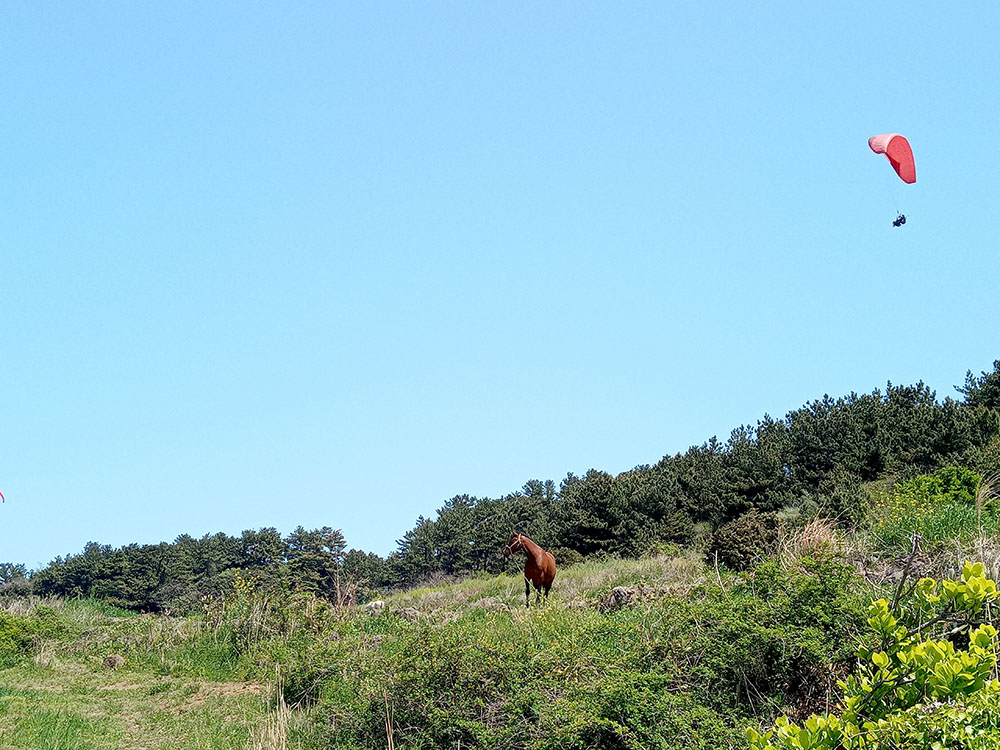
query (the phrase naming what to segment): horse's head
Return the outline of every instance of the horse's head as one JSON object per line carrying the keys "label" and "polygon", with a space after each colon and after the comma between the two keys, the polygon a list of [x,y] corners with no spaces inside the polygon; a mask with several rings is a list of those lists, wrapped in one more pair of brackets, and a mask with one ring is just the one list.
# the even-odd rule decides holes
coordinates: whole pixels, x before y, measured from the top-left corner
{"label": "horse's head", "polygon": [[514,552],[520,551],[524,549],[521,539],[521,535],[515,531],[514,531],[508,543],[503,550],[503,555],[507,557]]}

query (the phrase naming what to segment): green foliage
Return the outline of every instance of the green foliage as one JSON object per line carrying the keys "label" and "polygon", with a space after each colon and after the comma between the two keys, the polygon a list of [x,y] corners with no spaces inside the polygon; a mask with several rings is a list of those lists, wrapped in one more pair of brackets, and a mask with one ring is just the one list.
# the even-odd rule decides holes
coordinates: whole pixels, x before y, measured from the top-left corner
{"label": "green foliage", "polygon": [[30,653],[35,639],[41,629],[37,620],[26,617],[13,615],[0,611],[0,659],[6,659]]}
{"label": "green foliage", "polygon": [[[842,673],[852,656],[849,646],[864,622],[864,607],[858,579],[852,567],[833,555],[797,560],[793,566],[771,559],[756,569],[755,574],[727,591],[706,588],[704,600],[678,603],[682,621],[691,618],[693,636],[677,643],[677,647],[699,655],[687,676],[693,685],[703,685],[703,701],[726,713],[749,708],[758,711],[791,704],[800,710],[812,707],[823,701],[830,686],[830,675]],[[728,691],[713,690],[713,685],[730,685]]]}
{"label": "green foliage", "polygon": [[903,554],[909,551],[913,534],[918,533],[926,545],[966,544],[980,534],[996,534],[1000,529],[1000,509],[993,501],[977,507],[977,491],[982,480],[978,474],[962,467],[948,466],[931,475],[922,475],[901,483],[887,491],[875,492],[873,505],[869,508],[865,520],[865,527],[874,534],[879,551],[894,554]]}
{"label": "green foliage", "polygon": [[776,558],[771,558],[756,569],[753,579],[742,585],[749,588],[755,597],[767,602],[776,619],[785,624],[819,628],[824,637],[839,638],[849,637],[863,620],[863,608],[858,589],[858,578],[854,567],[827,549],[813,557],[805,557],[797,560],[795,569],[791,570]]}
{"label": "green foliage", "polygon": [[744,570],[753,566],[775,551],[780,538],[779,524],[775,513],[764,513],[753,510],[719,528],[712,536],[708,551],[709,558],[717,558],[719,562],[734,570]]}
{"label": "green foliage", "polygon": [[995,750],[1000,744],[1000,692],[992,684],[987,686],[963,702],[947,702],[937,701],[930,704],[917,705],[886,722],[886,728],[899,738],[894,740],[893,750],[942,750],[949,748],[968,750]]}
{"label": "green foliage", "polygon": [[[839,684],[844,692],[839,714],[814,715],[800,726],[781,717],[773,729],[762,733],[753,728],[746,730],[751,750],[851,750],[855,748],[986,748],[1000,745],[1000,711],[996,707],[1000,684],[993,677],[997,662],[997,629],[981,621],[989,604],[1000,596],[994,581],[984,577],[982,564],[965,564],[960,580],[921,579],[913,588],[910,598],[898,609],[883,598],[871,603],[868,622],[878,645],[859,649],[858,671]],[[953,640],[961,633],[967,637],[967,648],[957,649]],[[938,631],[937,639],[927,634]]]}
{"label": "green foliage", "polygon": [[392,581],[390,567],[385,559],[374,553],[367,553],[358,549],[351,549],[344,557],[342,569],[345,580],[357,585],[365,592],[369,592],[373,594],[364,598],[377,598],[373,593],[388,586]]}
{"label": "green foliage", "polygon": [[245,579],[238,571],[234,576],[232,593],[222,598],[205,603],[205,612],[210,628],[216,632],[218,638],[232,645],[238,655],[255,654],[262,645],[271,641],[286,642],[301,635],[314,635],[327,627],[336,613],[330,603],[310,592],[297,593],[273,592],[260,588],[254,578]]}
{"label": "green foliage", "polygon": [[733,724],[689,692],[678,693],[672,665],[650,658],[645,637],[663,638],[662,623],[650,629],[639,612],[623,612],[611,619],[593,611],[542,610],[468,614],[446,622],[408,622],[391,614],[343,624],[315,661],[336,667],[315,672],[321,679],[313,711],[334,747],[372,747],[385,745],[387,712],[391,719],[394,744],[401,747],[609,748],[727,747],[739,738]]}
{"label": "green foliage", "polygon": [[339,592],[339,575],[346,548],[346,543],[341,531],[326,527],[309,531],[299,526],[287,537],[285,554],[288,564],[289,577],[293,586],[299,590],[312,592],[328,598],[335,598]]}
{"label": "green foliage", "polygon": [[28,571],[25,565],[7,562],[0,564],[0,586],[6,585],[19,580],[24,580],[28,575]]}
{"label": "green foliage", "polygon": [[544,712],[552,727],[551,734],[538,738],[531,747],[547,750],[602,748],[627,748],[631,750],[679,747],[712,750],[730,745],[733,741],[733,730],[720,713],[700,703],[689,695],[669,692],[669,683],[659,674],[637,674],[624,671],[606,675],[597,690],[579,691],[571,698],[561,696]]}
{"label": "green foliage", "polygon": [[984,372],[975,377],[971,371],[967,372],[964,386],[955,389],[965,396],[966,404],[972,407],[983,407],[995,410],[1000,409],[1000,360],[995,360],[994,369],[991,373]]}
{"label": "green foliage", "polygon": [[[681,453],[616,475],[590,468],[583,476],[568,474],[558,486],[551,480],[530,480],[518,491],[495,499],[458,495],[445,502],[434,517],[422,517],[397,542],[398,550],[387,559],[357,551],[347,554],[344,536],[329,527],[308,530],[298,527],[285,539],[273,528],[246,531],[237,539],[221,533],[196,539],[184,534],[171,544],[131,545],[118,549],[90,542],[81,554],[58,559],[32,577],[33,590],[42,595],[99,597],[136,611],[196,612],[202,598],[224,595],[236,569],[272,590],[295,588],[334,600],[343,592],[342,584],[359,585],[369,593],[474,573],[514,572],[517,563],[497,555],[514,527],[544,547],[566,549],[572,558],[610,555],[639,556],[664,544],[697,542],[701,524],[716,529],[752,510],[765,514],[791,508],[799,519],[810,508],[848,524],[859,521],[861,485],[888,477],[913,477],[960,461],[995,473],[1000,465],[999,364],[995,373],[967,377],[964,402],[938,398],[926,385],[894,386],[839,398],[824,396],[776,419],[766,415],[754,425],[735,428],[725,442],[714,437]],[[928,538],[970,526],[967,499],[944,488],[948,508],[927,521]],[[753,552],[735,549],[730,564],[740,567],[752,564]],[[887,530],[889,547],[908,535]]]}
{"label": "green foliage", "polygon": [[[856,579],[844,562],[830,557],[767,567],[766,584],[702,585],[688,597],[662,595],[604,614],[594,608],[569,607],[555,599],[544,607],[524,611],[511,593],[511,610],[463,607],[406,621],[391,610],[441,596],[441,590],[425,589],[390,601],[388,614],[333,621],[293,670],[296,689],[287,698],[309,697],[314,715],[332,746],[369,747],[385,745],[387,711],[396,747],[621,748],[728,747],[738,742],[738,717],[784,705],[809,703],[825,696],[825,675],[850,656],[844,647],[863,622],[864,610]],[[655,584],[639,571],[668,565],[647,560],[627,566],[614,560],[577,566],[566,577],[600,581],[599,588],[583,597],[599,599],[613,586]],[[464,600],[503,590],[516,592],[516,583],[484,578],[478,595],[469,592],[472,582],[450,588]]]}
{"label": "green foliage", "polygon": [[978,485],[981,479],[976,473],[962,467],[948,466],[931,475],[922,475],[900,485],[897,489],[899,495],[907,498],[911,497],[922,500],[933,499],[943,503],[961,503],[970,504],[974,502]]}
{"label": "green foliage", "polygon": [[[255,579],[260,587],[272,590],[299,589],[332,599],[338,595],[345,561],[345,543],[342,533],[329,527],[307,530],[300,526],[283,539],[274,528],[246,531],[238,538],[219,533],[195,539],[187,535],[179,536],[173,544],[127,545],[118,549],[92,542],[87,544],[81,554],[57,559],[33,575],[31,581],[33,591],[41,595],[94,598],[134,611],[186,614],[200,610],[202,598],[217,598],[230,592],[234,573],[238,571]],[[372,555],[366,566],[369,570],[383,560]]]}

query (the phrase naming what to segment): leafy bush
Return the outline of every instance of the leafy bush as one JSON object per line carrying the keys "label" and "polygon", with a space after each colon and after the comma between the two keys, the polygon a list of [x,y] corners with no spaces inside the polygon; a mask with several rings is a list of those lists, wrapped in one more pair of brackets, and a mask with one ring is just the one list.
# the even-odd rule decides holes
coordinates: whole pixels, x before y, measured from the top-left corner
{"label": "leafy bush", "polygon": [[13,615],[0,611],[0,659],[8,659],[27,654],[31,652],[36,636],[40,633],[41,627],[37,619],[30,617]]}
{"label": "leafy bush", "polygon": [[[700,601],[676,603],[682,614],[679,621],[690,620],[692,634],[677,645],[700,655],[685,676],[704,701],[727,713],[743,710],[772,711],[787,705],[801,713],[816,710],[832,686],[832,675],[844,674],[853,657],[852,645],[864,621],[864,604],[860,582],[851,566],[833,554],[784,564],[774,559],[762,563],[752,575],[728,591],[710,588]],[[728,685],[727,690],[719,690],[718,685]]]}
{"label": "leafy bush", "polygon": [[543,707],[541,719],[547,729],[531,747],[541,750],[563,750],[596,748],[642,750],[649,748],[693,748],[697,750],[711,750],[732,745],[735,741],[733,729],[724,716],[687,695],[668,692],[670,683],[663,675],[622,672],[605,675],[598,689],[576,691],[572,698],[562,697]]}
{"label": "leafy bush", "polygon": [[232,594],[204,603],[204,608],[210,627],[218,637],[232,645],[240,655],[252,654],[257,649],[274,641],[286,642],[298,635],[315,635],[327,629],[334,615],[334,609],[330,603],[310,593],[275,592],[260,588],[255,577],[244,578],[239,571],[233,575]]}
{"label": "leafy bush", "polygon": [[731,721],[687,691],[678,693],[675,665],[650,656],[647,642],[640,636],[646,611],[624,610],[609,618],[592,611],[540,610],[470,614],[448,622],[410,622],[390,614],[350,622],[340,638],[331,641],[324,663],[337,665],[325,673],[316,710],[336,747],[385,746],[387,714],[396,746],[412,748],[455,747],[561,749],[601,747],[609,750],[681,747],[708,748],[732,746],[740,735]]}
{"label": "leafy bush", "polygon": [[[844,693],[839,714],[814,715],[800,726],[781,717],[773,730],[762,733],[751,727],[746,731],[751,750],[916,750],[920,748],[995,748],[1000,746],[1000,684],[993,676],[997,661],[997,629],[981,620],[988,615],[988,604],[1000,596],[994,581],[984,577],[982,564],[965,564],[960,580],[936,581],[927,577],[918,581],[907,601],[898,605],[881,598],[870,605],[868,622],[879,645],[858,650],[859,666],[856,674],[839,683]],[[967,634],[967,649],[957,650],[953,640],[959,633]],[[933,628],[940,637],[927,637]]]}
{"label": "leafy bush", "polygon": [[799,559],[792,569],[773,558],[759,566],[750,585],[755,596],[768,603],[775,619],[783,624],[819,628],[825,637],[838,638],[849,637],[863,620],[863,603],[857,592],[858,578],[853,567],[833,552]]}
{"label": "leafy bush", "polygon": [[[400,608],[416,603],[411,597],[391,599],[384,614],[336,620],[289,668],[295,689],[285,697],[309,696],[317,729],[331,747],[384,747],[388,731],[397,747],[609,748],[735,748],[747,718],[761,711],[771,715],[784,706],[814,710],[827,697],[831,671],[840,674],[854,655],[849,648],[864,619],[864,601],[851,568],[833,555],[784,565],[766,563],[744,583],[716,585],[687,586],[675,596],[660,588],[611,613],[555,601],[538,609],[468,607],[431,612],[411,621],[399,616]],[[624,563],[612,561],[597,575],[593,561],[574,570],[571,577],[592,580],[598,587],[587,600],[622,582]]]}
{"label": "leafy bush", "polygon": [[719,562],[734,570],[745,570],[758,563],[774,551],[780,537],[778,519],[775,513],[768,513],[752,510],[718,529],[712,536],[708,551],[710,559],[717,556]]}

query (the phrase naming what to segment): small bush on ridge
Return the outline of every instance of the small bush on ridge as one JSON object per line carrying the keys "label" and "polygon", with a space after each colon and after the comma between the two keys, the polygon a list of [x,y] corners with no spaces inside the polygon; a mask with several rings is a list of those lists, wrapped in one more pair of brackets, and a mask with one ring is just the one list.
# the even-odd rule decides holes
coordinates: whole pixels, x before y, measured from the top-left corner
{"label": "small bush on ridge", "polygon": [[710,559],[717,557],[718,562],[734,570],[746,570],[773,553],[780,539],[779,521],[776,514],[752,510],[719,528],[711,537],[708,553]]}

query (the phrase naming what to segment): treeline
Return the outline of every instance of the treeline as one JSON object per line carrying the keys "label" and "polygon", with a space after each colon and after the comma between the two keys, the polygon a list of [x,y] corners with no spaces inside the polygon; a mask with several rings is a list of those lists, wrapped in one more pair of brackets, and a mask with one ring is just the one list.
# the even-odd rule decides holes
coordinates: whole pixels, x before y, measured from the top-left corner
{"label": "treeline", "polygon": [[514,528],[525,532],[565,563],[593,555],[636,556],[663,544],[688,543],[750,510],[778,512],[791,516],[824,513],[849,524],[859,510],[860,484],[885,478],[905,478],[955,464],[968,466],[987,476],[1000,471],[1000,359],[991,373],[969,374],[959,392],[964,398],[939,400],[924,383],[813,401],[777,420],[766,416],[754,426],[739,426],[724,443],[718,439],[617,475],[591,469],[584,476],[567,475],[557,487],[553,481],[530,480],[521,490],[500,498],[453,497],[431,518],[419,517],[388,558],[348,548],[341,532],[333,529],[296,530],[284,538],[273,528],[244,531],[240,538],[219,534],[198,539],[183,535],[171,543],[113,548],[92,543],[80,554],[57,559],[26,581],[8,578],[1,588],[28,585],[38,594],[97,597],[134,609],[187,611],[231,586],[235,570],[263,585],[311,591],[331,599],[342,598],[351,586],[374,590],[405,587],[436,577],[508,570],[515,564],[498,554]]}
{"label": "treeline", "polygon": [[[347,551],[342,531],[326,527],[310,530],[299,527],[284,538],[274,527],[244,531],[239,538],[220,533],[196,539],[188,535],[179,536],[174,542],[151,545],[132,544],[117,548],[90,542],[81,554],[58,558],[32,576],[28,583],[35,594],[98,598],[122,607],[139,610],[185,613],[199,608],[203,600],[231,591],[235,571],[262,587],[310,591],[334,601],[350,593],[349,577],[360,578],[368,574],[369,559],[383,563],[380,557],[355,550]],[[0,594],[7,587],[24,587],[16,578],[0,585]]]}
{"label": "treeline", "polygon": [[581,477],[569,474],[556,489],[551,482],[529,482],[522,491],[500,499],[453,498],[438,511],[435,519],[418,518],[416,525],[399,540],[394,569],[399,584],[409,585],[438,573],[459,574],[471,571],[499,571],[505,563],[496,552],[505,544],[512,528],[523,530],[564,561],[595,554],[639,555],[663,543],[688,543],[751,510],[777,512],[792,516],[831,515],[849,524],[859,511],[860,485],[884,478],[904,479],[958,463],[990,476],[1000,470],[1000,363],[996,361],[993,373],[967,374],[960,401],[950,398],[939,401],[927,385],[895,386],[836,399],[826,396],[776,419],[766,416],[754,426],[741,426],[724,442],[715,439],[649,466],[640,466],[616,476],[593,469]]}

